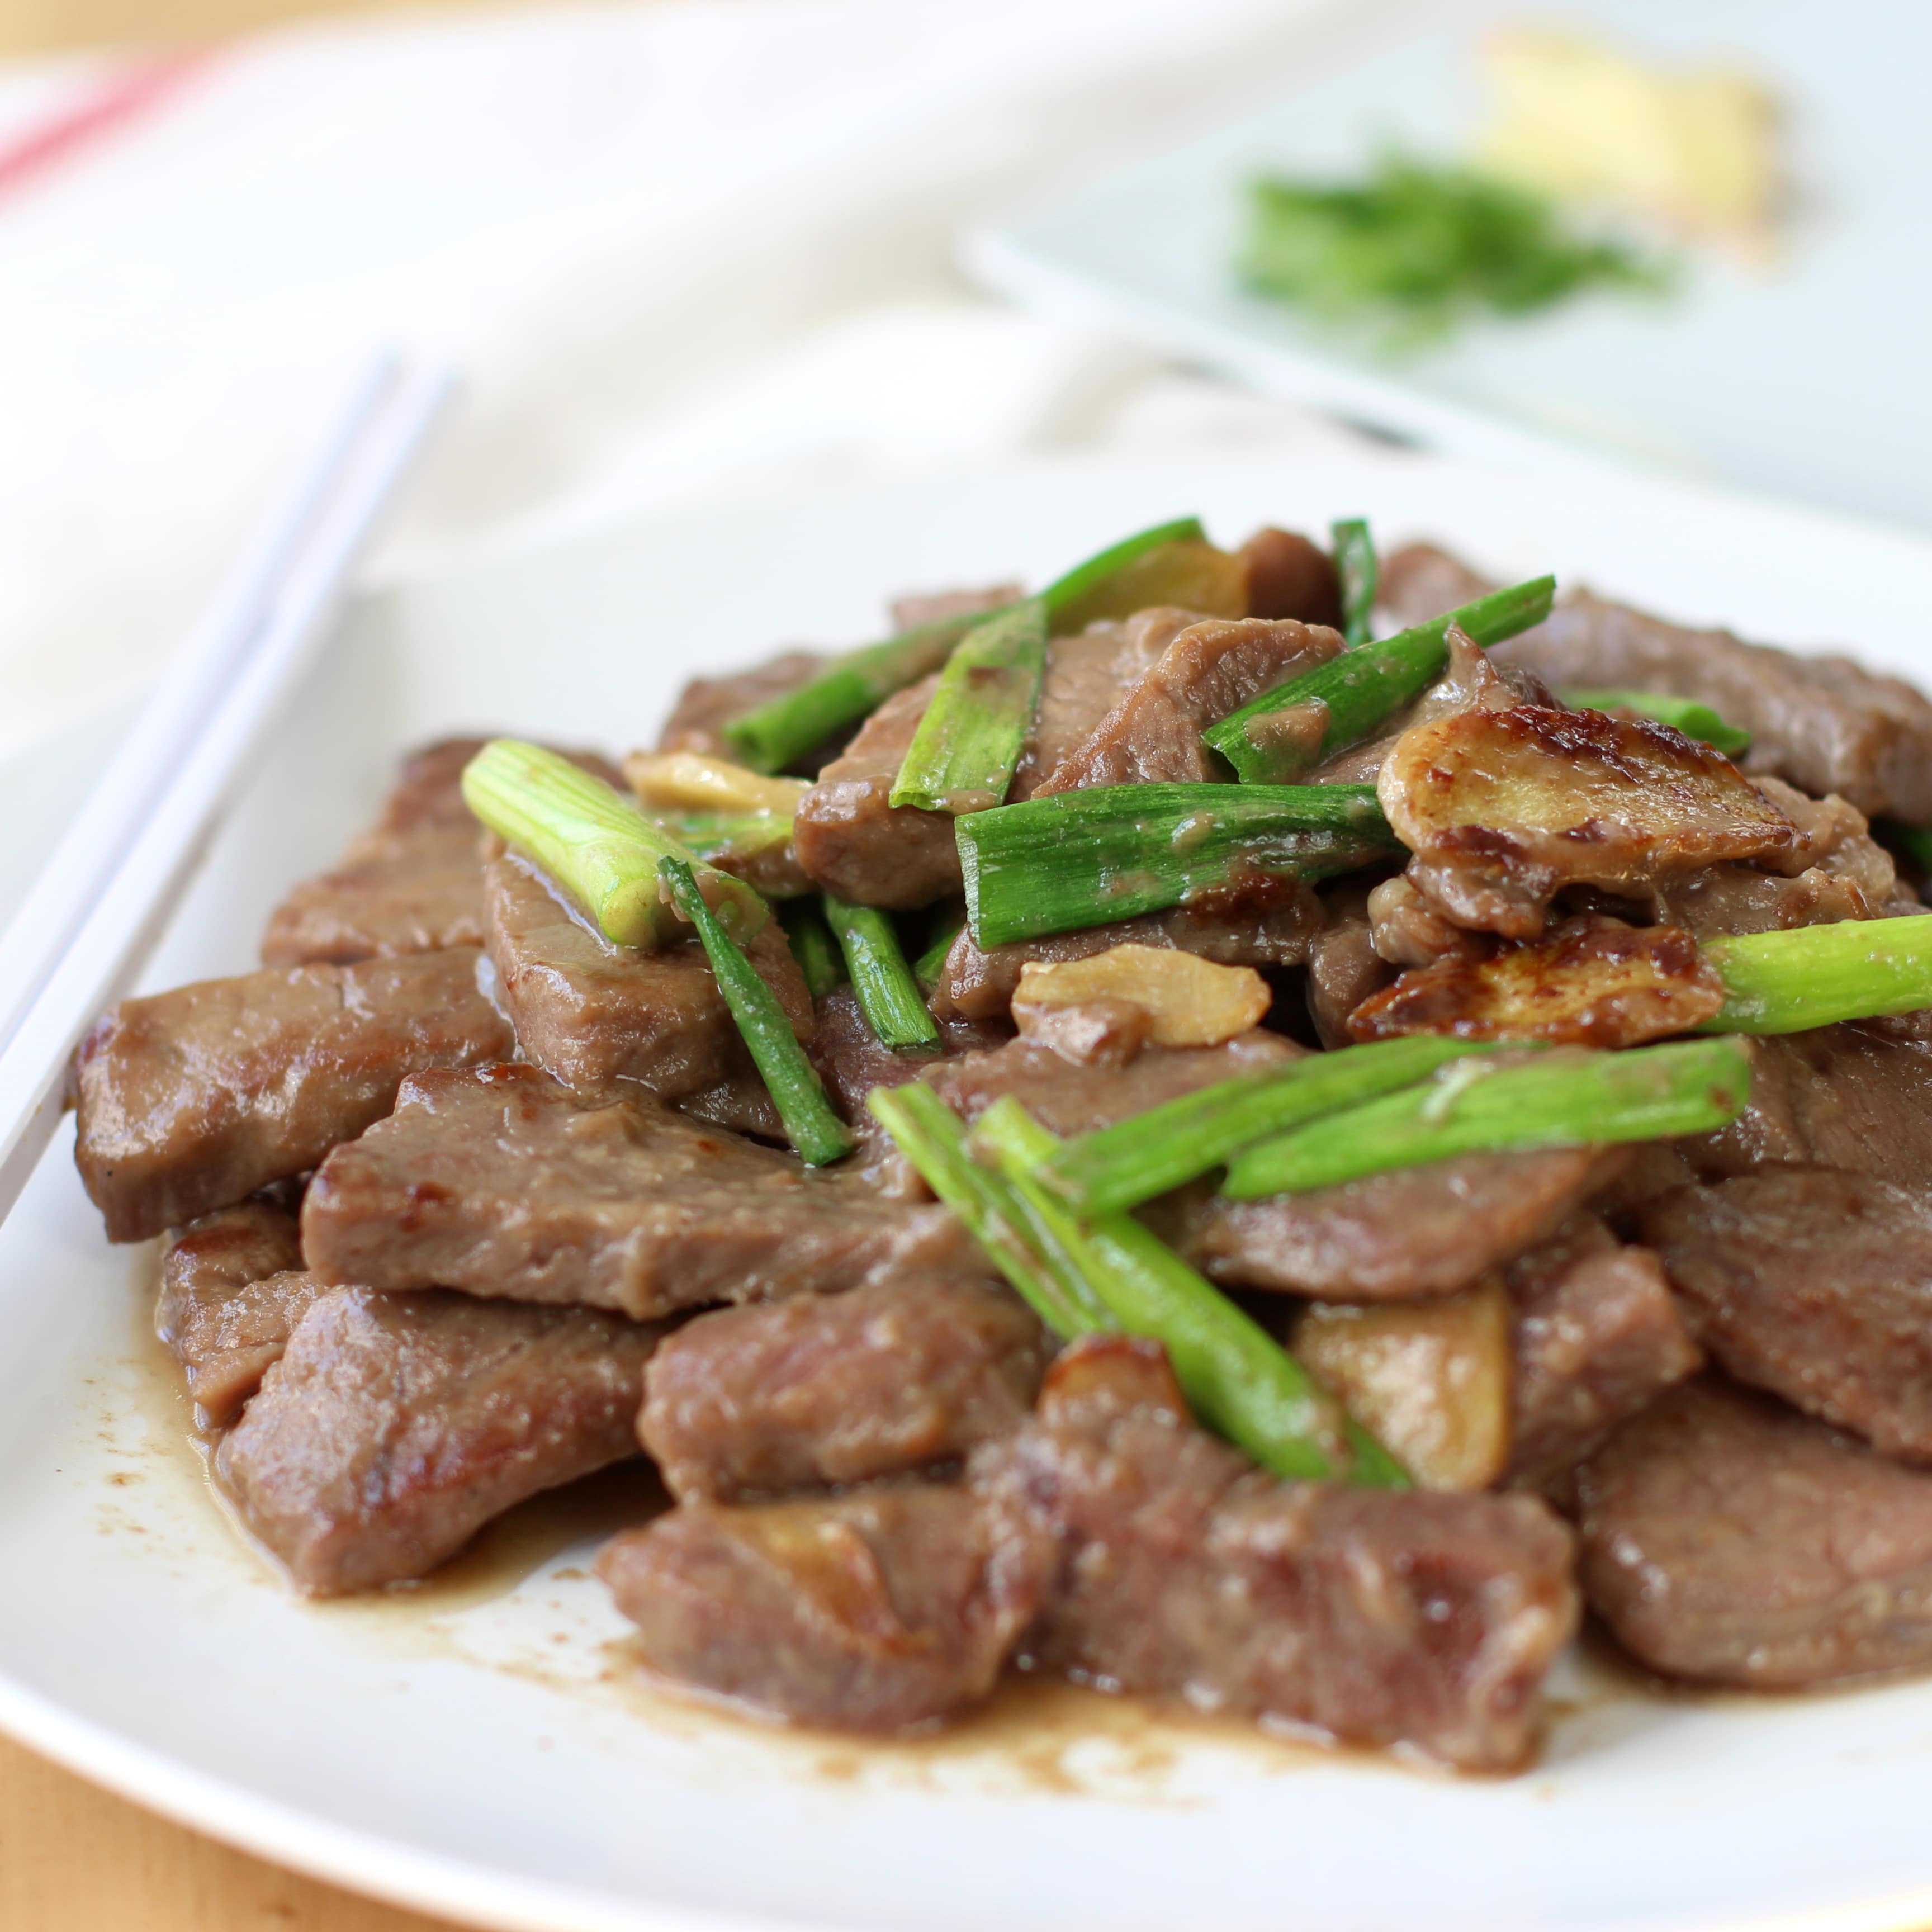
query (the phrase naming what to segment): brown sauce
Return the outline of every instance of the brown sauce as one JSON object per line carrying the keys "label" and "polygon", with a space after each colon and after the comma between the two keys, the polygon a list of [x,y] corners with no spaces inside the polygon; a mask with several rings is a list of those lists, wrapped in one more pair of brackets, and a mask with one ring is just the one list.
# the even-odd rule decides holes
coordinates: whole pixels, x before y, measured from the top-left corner
{"label": "brown sauce", "polygon": [[[1272,1776],[1310,1768],[1385,1769],[1402,1760],[1276,1735],[1254,1724],[1026,1675],[1011,1676],[984,1708],[943,1728],[899,1739],[858,1738],[770,1723],[652,1683],[631,1640],[592,1634],[584,1616],[590,1560],[604,1540],[669,1506],[654,1468],[640,1457],[524,1502],[488,1526],[457,1557],[422,1581],[307,1606],[308,1613],[340,1618],[385,1646],[464,1660],[625,1710],[668,1736],[748,1743],[786,1760],[787,1771],[862,1790],[922,1786],[1186,1805],[1190,1758],[1235,1752],[1253,1775]],[[153,1334],[152,1311],[159,1244],[138,1250],[130,1274],[129,1342],[124,1358],[89,1380],[99,1439],[114,1450],[98,1512],[102,1533],[146,1537],[184,1563],[233,1561],[263,1587],[286,1588],[278,1566],[249,1537],[212,1478],[212,1437],[199,1429],[177,1365]],[[1600,1749],[1606,1741],[1655,1721],[1671,1708],[1762,1702],[1754,1693],[1675,1684],[1642,1670],[1592,1625],[1568,1663],[1562,1690],[1551,1696],[1546,1766]],[[534,1594],[544,1629],[500,1654],[482,1655],[462,1628],[519,1593]],[[1870,1681],[1787,1696],[1856,1695]]]}

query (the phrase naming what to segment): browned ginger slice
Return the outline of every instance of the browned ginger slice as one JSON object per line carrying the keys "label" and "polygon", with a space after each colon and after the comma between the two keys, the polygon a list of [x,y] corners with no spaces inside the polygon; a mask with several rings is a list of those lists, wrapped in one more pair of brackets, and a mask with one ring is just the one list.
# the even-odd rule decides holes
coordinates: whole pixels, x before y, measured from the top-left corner
{"label": "browned ginger slice", "polygon": [[1642,893],[1660,880],[1723,862],[1754,862],[1780,870],[1800,843],[1790,818],[1718,752],[1658,722],[1530,704],[1496,712],[1478,709],[1414,727],[1399,740],[1382,766],[1377,793],[1396,834],[1412,852],[1410,878],[1460,924],[1523,940],[1540,936],[1550,899],[1567,885],[1589,885],[1622,893]]}
{"label": "browned ginger slice", "polygon": [[1455,956],[1409,972],[1358,1006],[1346,1022],[1349,1036],[1358,1042],[1415,1034],[1438,1034],[1478,1040],[1538,1040],[1604,1048],[1627,1046],[1688,1030],[1718,1013],[1726,998],[1723,982],[1689,933],[1675,926],[1635,929],[1607,922],[1574,925],[1542,940],[1480,958]]}

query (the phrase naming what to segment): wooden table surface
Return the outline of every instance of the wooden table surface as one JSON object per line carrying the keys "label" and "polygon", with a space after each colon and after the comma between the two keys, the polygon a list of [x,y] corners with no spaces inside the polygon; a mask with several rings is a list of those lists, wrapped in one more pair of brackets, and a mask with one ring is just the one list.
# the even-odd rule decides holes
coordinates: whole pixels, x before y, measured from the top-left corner
{"label": "wooden table surface", "polygon": [[385,1906],[293,1875],[180,1828],[86,1784],[8,1741],[0,1738],[0,1932],[452,1932],[443,1922]]}

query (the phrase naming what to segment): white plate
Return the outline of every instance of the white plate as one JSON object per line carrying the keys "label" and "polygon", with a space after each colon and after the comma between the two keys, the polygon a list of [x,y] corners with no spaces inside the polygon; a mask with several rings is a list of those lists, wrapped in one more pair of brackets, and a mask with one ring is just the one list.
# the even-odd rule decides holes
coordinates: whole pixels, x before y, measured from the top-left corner
{"label": "white plate", "polygon": [[[502,1927],[627,1928],[770,1926],[1124,1932],[1213,1924],[1218,1932],[1388,1932],[1738,1926],[1800,1913],[1843,1932],[1898,1932],[1932,1918],[1932,1682],[1800,1701],[1663,1702],[1594,1691],[1557,1726],[1547,1762],[1517,1781],[1462,1783],[1114,1714],[1028,1737],[1018,1718],[934,1746],[870,1749],[777,1735],[654,1702],[627,1686],[619,1619],[581,1570],[596,1526],[626,1514],[622,1486],[573,1506],[577,1540],[544,1556],[538,1508],[495,1558],[412,1599],[316,1609],[294,1601],[219,1517],[144,1342],[151,1254],[105,1246],[62,1140],[0,1241],[0,1726],[128,1795],[270,1857],[425,1908]],[[1124,530],[1196,508],[1222,533],[1366,511],[1388,535],[1438,530],[1498,569],[1588,571],[1604,586],[1783,638],[1856,640],[1875,659],[1931,673],[1932,548],[1792,514],[1624,483],[1580,488],[1389,458],[1300,472],[1262,466],[1042,471],[685,516],[362,602],[180,912],[154,982],[245,967],[263,914],[286,880],[324,860],[370,804],[393,752],[423,734],[490,723],[621,745],[647,734],[684,675],[750,658],[780,639],[862,636],[891,589],[1051,569]],[[518,1550],[534,1572],[504,1594]]]}
{"label": "white plate", "polygon": [[[969,244],[968,262],[986,280],[1024,302],[1111,323],[1138,338],[1233,370],[1262,388],[1387,426],[1448,453],[1504,460],[1532,438],[1600,449],[1791,497],[1932,528],[1932,387],[1924,380],[1921,318],[1932,301],[1932,256],[1908,238],[1923,232],[1926,168],[1922,80],[1932,53],[1932,12],[1886,0],[1450,0],[1429,7],[1430,34],[1330,74],[1318,45],[1299,88],[1286,76],[1281,105],[1180,151],[1114,174]],[[1791,108],[1787,140],[1798,198],[1784,259],[1755,270],[1711,257],[1691,262],[1677,297],[1660,303],[1593,295],[1522,321],[1473,326],[1449,344],[1400,364],[1382,362],[1235,286],[1232,269],[1246,180],[1266,169],[1352,172],[1391,140],[1425,153],[1463,152],[1478,116],[1473,54],[1483,21],[1528,12],[1672,61],[1735,56],[1771,80]]]}

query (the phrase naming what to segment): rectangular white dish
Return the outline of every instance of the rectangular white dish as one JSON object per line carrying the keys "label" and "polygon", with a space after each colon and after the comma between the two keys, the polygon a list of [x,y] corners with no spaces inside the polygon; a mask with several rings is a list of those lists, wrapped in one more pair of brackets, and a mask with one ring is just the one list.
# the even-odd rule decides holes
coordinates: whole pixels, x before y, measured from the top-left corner
{"label": "rectangular white dish", "polygon": [[[1932,1918],[1932,1846],[1922,1798],[1932,1767],[1932,1682],[1790,1700],[1651,1700],[1592,1690],[1558,1720],[1545,1763],[1517,1780],[1460,1782],[1113,1712],[1029,1737],[1019,1713],[944,1744],[868,1748],[776,1734],[655,1701],[628,1684],[619,1618],[582,1568],[596,1534],[643,1506],[637,1486],[606,1484],[547,1538],[540,1508],[524,1515],[526,1576],[512,1565],[374,1605],[302,1606],[220,1518],[143,1340],[152,1251],[107,1247],[73,1174],[63,1132],[0,1240],[0,1726],[154,1807],[280,1860],[433,1910],[496,1926],[617,1928],[789,1927],[1143,1932],[1211,1923],[1220,1932],[1398,1932],[1808,1925],[1897,1932]],[[394,753],[423,736],[489,724],[620,747],[648,737],[681,680],[791,642],[865,637],[894,589],[1051,570],[1123,530],[1192,509],[1230,538],[1265,520],[1319,529],[1334,515],[1366,512],[1387,538],[1436,533],[1503,573],[1553,568],[1679,614],[1795,643],[1850,643],[1874,662],[1932,677],[1932,545],[1684,489],[1607,478],[1591,484],[1390,458],[1300,472],[1267,464],[1043,470],[688,514],[359,601],[178,910],[149,984],[244,969],[267,910],[291,880],[327,861],[374,802]]]}
{"label": "rectangular white dish", "polygon": [[[1238,374],[1262,389],[1406,435],[1442,452],[1485,461],[1582,449],[1932,529],[1932,476],[1922,457],[1932,431],[1932,386],[1924,380],[1920,320],[1932,296],[1932,258],[1910,238],[1922,232],[1926,168],[1920,92],[1932,44],[1932,14],[1873,0],[1822,8],[1798,0],[1562,0],[1525,10],[1465,0],[1427,10],[1426,32],[1389,44],[1420,12],[1364,16],[1351,29],[1382,48],[1354,64],[1282,76],[1280,104],[1178,151],[1138,163],[1016,216],[968,242],[967,264],[986,284],[1026,305],[1096,323]],[[1661,302],[1593,296],[1521,320],[1478,324],[1414,360],[1389,363],[1238,287],[1233,270],[1246,181],[1266,170],[1352,177],[1392,142],[1426,155],[1466,154],[1480,115],[1474,52],[1484,26],[1523,12],[1666,63],[1736,61],[1772,83],[1790,110],[1782,137],[1794,180],[1794,203],[1778,259],[1754,266],[1708,253],[1688,260],[1676,296]]]}

